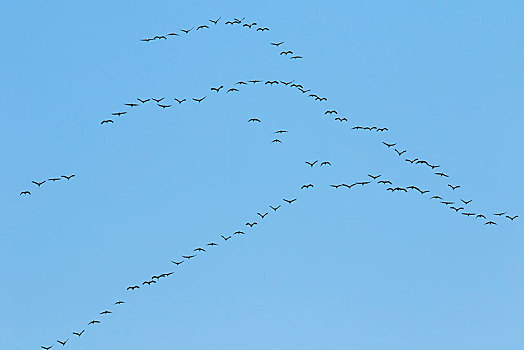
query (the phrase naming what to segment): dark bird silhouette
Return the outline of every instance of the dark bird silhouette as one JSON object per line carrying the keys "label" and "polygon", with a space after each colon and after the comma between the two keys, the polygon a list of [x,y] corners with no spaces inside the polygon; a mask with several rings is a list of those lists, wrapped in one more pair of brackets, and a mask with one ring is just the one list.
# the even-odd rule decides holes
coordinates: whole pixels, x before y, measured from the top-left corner
{"label": "dark bird silhouette", "polygon": [[302,88],[298,87],[300,88],[297,89],[303,93],[306,93],[312,90],[310,89],[306,90]]}
{"label": "dark bird silhouette", "polygon": [[63,346],[65,346],[69,339],[68,339],[64,341],[57,340],[57,342]]}
{"label": "dark bird silhouette", "polygon": [[263,214],[257,212],[257,216],[258,214],[262,219],[269,213],[267,212]]}
{"label": "dark bird silhouette", "polygon": [[164,109],[167,108],[171,107],[171,105],[167,105],[157,104],[158,106]]}
{"label": "dark bird silhouette", "polygon": [[204,29],[205,28],[210,28],[206,25],[201,25],[199,26],[198,26],[196,30]]}
{"label": "dark bird silhouette", "polygon": [[114,121],[110,119],[106,120],[104,120],[99,124],[113,123]]}
{"label": "dark bird silhouette", "polygon": [[173,261],[171,262],[177,265],[177,266],[183,263],[184,261],[183,260],[178,262],[177,261]]}
{"label": "dark bird silhouette", "polygon": [[75,177],[75,174],[73,174],[69,176],[63,175],[60,177],[67,179],[68,181],[72,178]]}
{"label": "dark bird silhouette", "polygon": [[467,205],[473,200],[464,201],[466,200],[461,199],[462,202],[466,205]]}
{"label": "dark bird silhouette", "polygon": [[350,189],[358,183],[354,183],[350,185],[348,185],[344,183],[343,182],[342,186],[347,187],[349,189]]}
{"label": "dark bird silhouette", "polygon": [[479,214],[475,217],[478,218],[482,218],[486,219],[486,218],[483,214]]}
{"label": "dark bird silhouette", "polygon": [[166,34],[169,36],[178,36],[178,34],[173,32]]}
{"label": "dark bird silhouette", "polygon": [[516,215],[512,217],[508,215],[506,215],[506,218],[510,219],[512,221],[518,217],[520,216],[518,215]]}
{"label": "dark bird silhouette", "polygon": [[221,89],[225,86],[222,85],[221,86],[217,88],[218,87],[212,87],[211,89],[212,91],[216,91],[218,93],[220,90]]}
{"label": "dark bird silhouette", "polygon": [[275,212],[282,206],[280,205],[276,206],[278,207],[274,207],[270,205],[270,208],[274,210]]}
{"label": "dark bird silhouette", "polygon": [[269,31],[269,28],[265,27],[261,28],[257,28],[257,31]]}
{"label": "dark bird silhouette", "polygon": [[165,97],[161,98],[157,99],[153,98],[151,99],[158,103],[165,99]]}
{"label": "dark bird silhouette", "polygon": [[233,92],[238,92],[239,90],[235,88],[231,88],[227,90],[226,93]]}
{"label": "dark bird silhouette", "polygon": [[282,81],[280,81],[280,83],[286,86],[290,85],[293,81],[288,82]]}
{"label": "dark bird silhouette", "polygon": [[278,139],[274,139],[273,138],[272,143],[282,143],[282,141]]}
{"label": "dark bird silhouette", "polygon": [[31,192],[29,191],[24,191],[20,192],[20,195],[31,195]]}
{"label": "dark bird silhouette", "polygon": [[464,212],[460,214],[467,216],[468,217],[475,215],[475,213],[468,213]]}
{"label": "dark bird silhouette", "polygon": [[300,84],[291,84],[290,87],[293,87],[302,88],[304,87]]}
{"label": "dark bird silhouette", "polygon": [[289,58],[291,59],[301,59],[304,57],[300,56],[296,55],[298,56],[293,56]]}
{"label": "dark bird silhouette", "polygon": [[406,150],[400,151],[399,152],[396,148],[394,149],[399,156],[401,156],[404,152],[405,154]]}
{"label": "dark bird silhouette", "polygon": [[363,185],[361,186],[371,183],[368,181],[365,181],[361,182],[356,182],[356,184],[361,185]]}
{"label": "dark bird silhouette", "polygon": [[248,82],[255,84],[258,83],[263,82],[260,80],[249,80]]}
{"label": "dark bird silhouette", "polygon": [[347,121],[347,118],[343,117],[345,118],[336,117],[335,120],[337,120],[341,122]]}
{"label": "dark bird silhouette", "polygon": [[127,287],[127,290],[132,290],[141,288],[137,285],[133,286],[131,286]]}
{"label": "dark bird silhouette", "polygon": [[251,24],[247,23],[243,24],[243,27],[247,27],[251,28],[253,26],[258,24],[255,22],[252,23]]}
{"label": "dark bird silhouette", "polygon": [[335,185],[331,184],[330,186],[334,188],[338,188],[337,189],[343,185],[341,184]]}
{"label": "dark bird silhouette", "polygon": [[274,132],[276,134],[286,133],[289,131],[283,130],[279,130]]}
{"label": "dark bird silhouette", "polygon": [[53,346],[54,345],[52,345],[47,347],[45,346],[41,346],[42,349],[47,350],[51,349]]}
{"label": "dark bird silhouette", "polygon": [[137,98],[138,101],[142,103],[146,103],[147,102],[151,100],[149,99],[147,99],[143,100],[139,98]]}
{"label": "dark bird silhouette", "polygon": [[191,28],[186,30],[182,29],[180,30],[186,34],[188,34],[194,27]]}
{"label": "dark bird silhouette", "polygon": [[252,118],[247,121],[249,122],[261,122],[261,120],[257,118]]}
{"label": "dark bird silhouette", "polygon": [[119,305],[125,303],[124,301],[119,301],[115,302],[115,305]]}
{"label": "dark bird silhouette", "polygon": [[236,85],[247,85],[247,83],[243,81],[239,81],[234,84]]}
{"label": "dark bird silhouette", "polygon": [[112,115],[116,116],[120,116],[128,113],[126,112],[115,112],[117,113],[112,113]]}
{"label": "dark bird silhouette", "polygon": [[417,158],[416,158],[412,160],[406,158],[405,161],[410,162],[412,165],[416,160],[417,162]]}
{"label": "dark bird silhouette", "polygon": [[209,246],[217,246],[217,244],[213,242],[206,244]]}
{"label": "dark bird silhouette", "polygon": [[427,165],[433,169],[440,167],[440,165],[433,165],[429,164]]}
{"label": "dark bird silhouette", "polygon": [[438,172],[434,174],[441,176],[439,177],[450,177],[446,174],[441,172]]}
{"label": "dark bird silhouette", "polygon": [[31,182],[37,185],[39,188],[43,183],[47,182],[45,180],[41,182],[33,181]]}
{"label": "dark bird silhouette", "polygon": [[460,188],[460,185],[454,186],[450,184],[448,184],[448,188],[449,187],[453,190],[458,189],[456,188]]}
{"label": "dark bird silhouette", "polygon": [[303,185],[302,184],[301,189],[307,189],[311,187],[315,187],[311,184],[305,184],[307,185]]}
{"label": "dark bird silhouette", "polygon": [[190,259],[196,256],[197,255],[191,255],[187,256],[181,256],[186,259]]}
{"label": "dark bird silhouette", "polygon": [[289,50],[287,51],[283,51],[279,54],[281,55],[285,54],[283,55],[293,54],[293,51]]}
{"label": "dark bird silhouette", "polygon": [[450,205],[450,209],[452,209],[456,211],[457,212],[464,209],[463,207],[455,208],[457,207],[451,206]]}
{"label": "dark bird silhouette", "polygon": [[313,162],[310,162],[306,161],[305,163],[309,165],[311,166],[309,167],[312,167],[319,161],[317,160]]}
{"label": "dark bird silhouette", "polygon": [[442,200],[442,197],[441,197],[437,195],[430,198],[433,199],[437,199]]}
{"label": "dark bird silhouette", "polygon": [[227,25],[228,24],[232,25],[236,23],[237,22],[230,21],[226,21],[225,24]]}
{"label": "dark bird silhouette", "polygon": [[321,102],[323,101],[327,101],[327,98],[325,97],[316,97],[315,99]]}
{"label": "dark bird silhouette", "polygon": [[267,81],[266,80],[265,85],[269,84],[271,85],[275,84],[279,84],[279,82],[275,80],[273,81]]}
{"label": "dark bird silhouette", "polygon": [[101,322],[97,320],[93,320],[89,322],[88,325],[91,325],[98,324]]}
{"label": "dark bird silhouette", "polygon": [[252,227],[255,225],[257,225],[257,222],[249,223],[248,221],[245,225]]}
{"label": "dark bird silhouette", "polygon": [[200,248],[195,248],[194,251],[200,251],[205,252],[205,249],[198,247]]}
{"label": "dark bird silhouette", "polygon": [[232,237],[230,236],[226,237],[222,235],[220,236],[226,241]]}
{"label": "dark bird silhouette", "polygon": [[102,312],[99,314],[104,315],[111,314],[112,312],[108,310],[106,310]]}
{"label": "dark bird silhouette", "polygon": [[148,284],[146,285],[151,285],[152,283],[156,284],[156,281],[152,280],[150,281],[145,281],[141,284],[143,285]]}
{"label": "dark bird silhouette", "polygon": [[270,44],[277,47],[284,43],[284,41],[276,43],[272,43]]}
{"label": "dark bird silhouette", "polygon": [[218,19],[214,20],[210,19],[209,21],[216,25],[221,18],[220,16]]}
{"label": "dark bird silhouette", "polygon": [[380,177],[381,177],[381,175],[373,176],[375,175],[368,174],[368,176],[372,178],[374,180],[375,180]]}
{"label": "dark bird silhouette", "polygon": [[80,331],[82,332],[73,332],[73,334],[79,337],[83,334],[85,330]]}
{"label": "dark bird silhouette", "polygon": [[328,161],[324,161],[322,162],[321,162],[320,166],[328,165],[331,166],[331,163]]}
{"label": "dark bird silhouette", "polygon": [[126,103],[125,105],[130,107],[134,107],[138,106],[138,104],[132,103]]}
{"label": "dark bird silhouette", "polygon": [[180,104],[186,101],[186,99],[178,100],[180,99],[175,98],[174,100],[178,102]]}
{"label": "dark bird silhouette", "polygon": [[49,178],[48,181],[54,181],[52,182],[58,181],[61,179],[59,178]]}
{"label": "dark bird silhouette", "polygon": [[339,113],[335,110],[328,110],[324,113],[325,115],[330,114],[337,114]]}
{"label": "dark bird silhouette", "polygon": [[152,39],[163,39],[167,40],[168,39],[164,36],[156,36]]}
{"label": "dark bird silhouette", "polygon": [[242,231],[236,231],[232,234],[234,235],[241,234],[246,234]]}
{"label": "dark bird silhouette", "polygon": [[455,203],[453,202],[445,201],[441,201],[441,203],[445,205],[450,205]]}
{"label": "dark bird silhouette", "polygon": [[382,127],[384,128],[377,128],[376,131],[379,132],[388,131],[390,130],[386,127]]}
{"label": "dark bird silhouette", "polygon": [[141,41],[148,42],[154,40],[150,38],[143,38],[145,39],[141,39]]}
{"label": "dark bird silhouette", "polygon": [[384,142],[382,143],[388,147],[388,148],[392,147],[396,145],[396,143],[391,144]]}
{"label": "dark bird silhouette", "polygon": [[200,103],[201,102],[207,97],[205,96],[199,99],[195,98],[192,99],[195,101]]}
{"label": "dark bird silhouette", "polygon": [[496,225],[498,224],[493,221],[489,221],[484,224],[486,225]]}
{"label": "dark bird silhouette", "polygon": [[501,212],[499,213],[495,213],[492,215],[498,216],[502,216],[506,214],[506,212]]}
{"label": "dark bird silhouette", "polygon": [[381,180],[377,182],[380,184],[392,184],[392,182],[388,180]]}
{"label": "dark bird silhouette", "polygon": [[296,202],[296,198],[291,200],[283,199],[283,200],[288,203],[290,204],[294,202],[295,200]]}

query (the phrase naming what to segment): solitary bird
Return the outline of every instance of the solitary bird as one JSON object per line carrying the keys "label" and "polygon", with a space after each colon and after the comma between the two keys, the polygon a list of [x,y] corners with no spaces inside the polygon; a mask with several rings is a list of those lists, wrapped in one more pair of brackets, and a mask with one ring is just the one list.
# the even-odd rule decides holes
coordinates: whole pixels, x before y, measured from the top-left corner
{"label": "solitary bird", "polygon": [[279,130],[274,132],[276,134],[286,133],[289,131],[283,130]]}
{"label": "solitary bird", "polygon": [[33,181],[31,182],[37,185],[39,188],[43,183],[47,182],[45,180],[41,182]]}
{"label": "solitary bird", "polygon": [[79,337],[83,334],[85,330],[80,331],[82,332],[73,332],[73,334]]}
{"label": "solitary bird", "polygon": [[192,99],[195,101],[199,103],[203,101],[206,97],[206,96],[203,97],[199,99],[195,98]]}

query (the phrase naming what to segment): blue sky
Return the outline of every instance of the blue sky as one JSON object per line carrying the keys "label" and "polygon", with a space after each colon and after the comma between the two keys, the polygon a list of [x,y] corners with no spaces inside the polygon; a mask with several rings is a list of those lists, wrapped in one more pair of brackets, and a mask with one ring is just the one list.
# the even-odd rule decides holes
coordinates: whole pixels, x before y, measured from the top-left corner
{"label": "blue sky", "polygon": [[[0,13],[2,78],[0,82],[0,145],[2,151],[0,275],[0,345],[10,349],[38,349],[69,338],[66,348],[83,349],[201,348],[206,349],[468,349],[522,349],[524,245],[522,219],[496,218],[497,226],[487,226],[482,219],[466,218],[429,197],[436,194],[456,203],[471,199],[466,209],[493,218],[493,213],[523,214],[522,153],[524,59],[522,2],[341,2],[242,2],[226,1],[130,3],[97,1],[88,3],[32,2],[3,4]],[[329,185],[371,180],[367,174],[380,174],[396,186],[414,185],[432,191],[428,194],[388,192],[378,183],[333,190]],[[290,86],[258,84],[240,87],[238,92],[210,91],[213,86],[233,87],[236,81],[252,79],[294,81],[329,101],[317,102]],[[124,103],[136,102],[136,98],[163,97],[174,107],[163,110],[151,102],[130,110]],[[212,241],[220,244],[177,267],[171,262]],[[223,23],[236,17],[271,28],[265,32]],[[131,293],[125,289],[166,271],[175,274]],[[425,165],[410,165],[405,158],[426,160],[451,177],[441,178]],[[181,36],[147,43],[139,39],[176,31]],[[77,176],[37,187],[30,182],[72,174]],[[388,127],[388,132],[352,131],[354,125]],[[129,111],[112,124],[99,125],[117,111]],[[281,47],[305,58],[295,61],[280,55]],[[341,123],[323,113],[334,108],[348,123]],[[390,142],[406,152],[401,158],[381,143]],[[288,130],[279,144],[272,142],[278,129]],[[330,161],[333,166],[305,165],[313,160]],[[222,241],[238,229],[247,233]],[[247,123],[251,117],[260,117],[262,123]],[[80,339],[71,333],[87,329]],[[281,199],[298,198],[290,206]],[[216,27],[207,21],[222,17]],[[251,229],[244,224],[253,221],[260,223]],[[189,99],[179,106],[173,98]],[[187,36],[179,30],[195,27]],[[278,49],[269,43],[285,41]],[[283,205],[276,213],[268,206]],[[207,96],[201,104],[190,100]],[[462,186],[453,192],[447,184]],[[316,187],[300,190],[308,182]],[[202,23],[211,28],[196,31]],[[100,325],[86,325],[95,318]],[[28,189],[32,196],[18,195]],[[268,212],[263,220],[255,214]]]}

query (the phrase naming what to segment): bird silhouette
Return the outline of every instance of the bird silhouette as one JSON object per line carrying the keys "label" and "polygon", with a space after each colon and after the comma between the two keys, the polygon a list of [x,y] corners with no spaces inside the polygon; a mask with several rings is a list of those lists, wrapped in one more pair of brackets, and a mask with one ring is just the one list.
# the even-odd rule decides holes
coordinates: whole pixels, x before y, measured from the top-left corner
{"label": "bird silhouette", "polygon": [[131,286],[127,287],[127,290],[132,290],[141,288],[137,285],[133,286]]}
{"label": "bird silhouette", "polygon": [[244,225],[246,225],[250,227],[254,227],[252,226],[257,225],[257,222],[250,223],[248,222]]}
{"label": "bird silhouette", "polygon": [[108,310],[106,310],[102,312],[99,314],[104,315],[111,314],[112,312]]}
{"label": "bird silhouette", "polygon": [[395,148],[396,149],[394,149],[396,153],[400,156],[404,153],[406,152],[406,150],[400,151]]}
{"label": "bird silhouette", "polygon": [[44,183],[47,181],[45,180],[43,181],[40,182],[34,181],[31,182],[35,184],[39,187]]}
{"label": "bird silhouette", "polygon": [[489,221],[484,224],[486,225],[497,225],[497,223],[493,221]]}
{"label": "bird silhouette", "polygon": [[453,202],[445,201],[441,201],[441,203],[445,205],[450,205],[455,203]]}
{"label": "bird silhouette", "polygon": [[88,325],[91,325],[98,324],[101,322],[97,320],[93,320],[89,322]]}
{"label": "bird silhouette", "polygon": [[283,55],[293,54],[293,51],[289,50],[287,51],[283,51],[279,54],[281,55],[285,54]]}
{"label": "bird silhouette", "polygon": [[260,80],[249,80],[248,82],[255,84],[258,83],[263,82]]}
{"label": "bird silhouette", "polygon": [[343,182],[342,186],[347,187],[349,189],[350,189],[354,186],[358,184],[356,183],[354,183],[350,185],[348,185],[344,183]]}
{"label": "bird silhouette", "polygon": [[203,101],[206,97],[206,96],[203,97],[199,99],[195,98],[192,98],[193,100],[199,103]]}
{"label": "bird silhouette", "polygon": [[167,108],[171,107],[171,105],[156,104],[158,105],[158,106],[164,109]]}
{"label": "bird silhouette", "polygon": [[171,262],[177,265],[177,266],[183,263],[184,261],[183,260],[178,262],[177,261],[173,261]]}
{"label": "bird silhouette", "polygon": [[178,100],[180,99],[175,98],[174,100],[178,102],[180,104],[186,101],[186,99]]}
{"label": "bird silhouette", "polygon": [[269,84],[271,85],[275,84],[279,84],[279,82],[275,80],[273,81],[267,81],[266,80],[265,85]]}
{"label": "bird silhouette", "polygon": [[147,102],[151,100],[149,99],[147,99],[143,100],[139,98],[137,98],[138,101],[142,103],[146,103]]}
{"label": "bird silhouette", "polygon": [[209,246],[215,246],[219,245],[213,242],[206,244]]}
{"label": "bird silhouette", "polygon": [[206,252],[206,250],[202,248],[198,247],[200,248],[195,248],[194,251],[199,251]]}
{"label": "bird silhouette", "polygon": [[279,130],[274,132],[276,134],[286,133],[289,131],[283,130]]}
{"label": "bird silhouette", "polygon": [[218,93],[220,90],[221,89],[225,86],[222,85],[221,86],[217,88],[218,87],[212,87],[211,89],[212,91],[216,91]]}
{"label": "bird silhouette", "polygon": [[73,175],[65,176],[67,175],[63,175],[60,177],[67,179],[68,181],[73,177],[75,177],[75,174],[71,174]]}
{"label": "bird silhouette", "polygon": [[274,207],[270,205],[270,208],[274,210],[275,212],[282,206],[280,205],[276,206],[278,207]]}
{"label": "bird silhouette", "polygon": [[448,184],[448,188],[449,187],[453,190],[458,189],[456,188],[460,188],[460,185],[454,186],[450,184]]}
{"label": "bird silhouette", "polygon": [[307,189],[311,187],[315,187],[311,184],[305,184],[307,185],[303,185],[302,184],[301,189]]}
{"label": "bird silhouette", "polygon": [[234,84],[236,85],[247,85],[247,83],[243,81],[239,81]]}
{"label": "bird silhouette", "polygon": [[506,212],[501,212],[499,213],[495,213],[492,215],[498,216],[502,216],[506,214]]}
{"label": "bird silhouette", "polygon": [[69,339],[68,337],[68,339],[64,341],[58,340],[56,341],[63,346],[65,346]]}
{"label": "bird silhouette", "polygon": [[165,97],[164,97],[157,99],[153,98],[151,99],[158,103],[165,99]]}
{"label": "bird silhouette", "polygon": [[328,165],[331,166],[331,163],[328,161],[324,161],[322,162],[321,162],[320,166]]}
{"label": "bird silhouette", "polygon": [[242,231],[235,231],[233,234],[233,235],[244,234],[246,234]]}
{"label": "bird silhouette", "polygon": [[209,21],[216,25],[221,18],[220,16],[218,19],[214,20],[210,19]]}
{"label": "bird silhouette", "polygon": [[99,124],[113,123],[114,121],[110,119],[106,119],[108,120],[104,120]]}
{"label": "bird silhouette", "polygon": [[335,110],[328,110],[324,113],[325,115],[330,114],[337,114],[339,113]]}
{"label": "bird silhouette", "polygon": [[406,158],[405,161],[410,162],[412,165],[416,160],[417,162],[417,158],[416,158],[412,160]]}
{"label": "bird silhouette", "polygon": [[477,217],[475,218],[482,218],[486,219],[486,218],[483,214],[479,214],[475,216]]}
{"label": "bird silhouette", "polygon": [[446,174],[441,172],[438,172],[434,174],[441,176],[439,177],[450,177]]}
{"label": "bird silhouette", "polygon": [[119,305],[125,303],[124,301],[119,301],[115,302],[115,305]]}
{"label": "bird silhouette", "polygon": [[61,179],[59,178],[49,178],[48,181],[54,181],[52,182],[58,181]]}
{"label": "bird silhouette", "polygon": [[31,195],[31,192],[26,190],[27,191],[24,191],[20,192],[20,195]]}
{"label": "bird silhouette", "polygon": [[277,47],[284,43],[284,41],[276,43],[272,43],[270,44]]}
{"label": "bird silhouette", "polygon": [[518,215],[516,215],[512,217],[508,215],[506,215],[506,218],[510,219],[512,221],[518,217],[520,216]]}
{"label": "bird silhouette", "polygon": [[261,122],[261,120],[257,118],[252,118],[247,121],[249,122]]}
{"label": "bird silhouette", "polygon": [[189,29],[182,29],[180,30],[186,34],[188,34],[193,28],[193,27]]}
{"label": "bird silhouette", "polygon": [[227,90],[226,93],[233,92],[238,92],[239,90],[235,88],[231,88]]}
{"label": "bird silhouette", "polygon": [[114,112],[116,113],[112,113],[112,115],[117,116],[121,116],[125,114],[127,114],[127,112]]}
{"label": "bird silhouette", "polygon": [[304,57],[300,56],[296,55],[298,56],[293,56],[289,58],[291,59],[301,59]]}
{"label": "bird silhouette", "polygon": [[382,143],[388,147],[388,148],[392,147],[396,145],[396,143],[391,144],[384,142]]}
{"label": "bird silhouette", "polygon": [[286,86],[290,85],[293,81],[286,82],[284,81],[280,81],[280,83]]}
{"label": "bird silhouette", "polygon": [[232,237],[230,236],[226,237],[222,235],[220,236],[226,241]]}
{"label": "bird silhouette", "polygon": [[309,165],[311,166],[309,167],[312,167],[319,161],[317,160],[313,162],[310,162],[306,161],[305,163]]}
{"label": "bird silhouette", "polygon": [[475,215],[475,213],[471,213],[467,212],[469,213],[464,212],[460,214],[467,216],[468,217]]}
{"label": "bird silhouette", "polygon": [[198,26],[196,30],[204,29],[205,28],[210,28],[206,25],[201,25],[199,26]]}
{"label": "bird silhouette", "polygon": [[465,205],[469,204],[472,200],[464,201],[466,200],[461,199],[461,200]]}
{"label": "bird silhouette", "polygon": [[295,200],[296,202],[296,198],[291,200],[285,199],[283,199],[284,201],[290,204],[294,202]]}
{"label": "bird silhouette", "polygon": [[450,209],[452,209],[456,211],[457,212],[464,209],[463,207],[455,208],[457,207],[451,206],[450,205]]}
{"label": "bird silhouette", "polygon": [[341,122],[347,121],[347,118],[343,117],[345,118],[336,117],[335,120],[337,120]]}
{"label": "bird silhouette", "polygon": [[437,195],[430,198],[433,199],[437,199],[442,200],[442,197],[441,197]]}
{"label": "bird silhouette", "polygon": [[392,182],[388,180],[381,180],[377,182],[380,184],[392,184]]}
{"label": "bird silhouette", "polygon": [[191,255],[187,256],[181,256],[186,259],[190,259],[196,256],[197,255]]}
{"label": "bird silhouette", "polygon": [[261,28],[257,28],[257,31],[269,31],[269,28],[265,27]]}
{"label": "bird silhouette", "polygon": [[53,346],[54,345],[49,346],[45,347],[47,346],[41,346],[42,349],[47,350],[51,349]]}
{"label": "bird silhouette", "polygon": [[83,334],[85,330],[80,331],[82,332],[73,332],[73,334],[79,337]]}
{"label": "bird silhouette", "polygon": [[272,143],[282,143],[282,141],[278,139],[274,139],[273,138]]}
{"label": "bird silhouette", "polygon": [[361,185],[365,185],[371,183],[368,181],[364,181],[362,182],[356,182],[356,184]]}
{"label": "bird silhouette", "polygon": [[376,176],[369,174],[367,175],[372,178],[374,180],[375,180],[380,177],[382,176],[380,175],[376,175]]}
{"label": "bird silhouette", "polygon": [[267,212],[263,214],[257,212],[257,216],[258,214],[263,220],[264,218],[268,213],[269,212]]}
{"label": "bird silhouette", "polygon": [[125,103],[125,105],[130,107],[134,107],[138,106],[138,104],[132,103]]}

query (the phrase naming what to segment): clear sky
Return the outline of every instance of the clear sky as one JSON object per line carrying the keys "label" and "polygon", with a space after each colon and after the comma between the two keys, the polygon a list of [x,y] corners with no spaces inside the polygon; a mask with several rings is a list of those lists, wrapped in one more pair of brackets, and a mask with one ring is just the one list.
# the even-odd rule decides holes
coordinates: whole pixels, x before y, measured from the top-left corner
{"label": "clear sky", "polygon": [[[520,179],[523,169],[524,83],[523,1],[258,1],[140,2],[99,0],[87,2],[4,2],[0,7],[1,118],[0,245],[0,349],[39,349],[69,339],[66,349],[522,349],[524,312],[524,216],[511,220],[491,214],[523,215],[524,187]],[[234,85],[238,80],[293,81],[311,92],[301,93],[296,87],[264,84]],[[430,193],[386,191],[382,178],[400,187],[414,185]],[[123,104],[154,97],[173,107],[162,109],[152,101],[131,109]],[[430,196],[435,194],[466,208],[457,213]],[[199,247],[207,249],[179,266],[172,264]],[[334,189],[328,185],[371,180],[367,185]],[[142,286],[153,275],[175,272],[155,284]],[[172,32],[180,35],[145,43],[139,40]],[[437,168],[407,163],[404,158],[426,160]],[[388,131],[352,130],[356,126],[388,127]],[[340,122],[324,112],[333,109],[349,121]],[[38,187],[31,182],[55,177],[62,179]],[[465,211],[487,215],[485,220],[461,215]],[[279,52],[288,50],[304,58],[293,60]],[[329,99],[320,103],[307,95],[312,93]],[[241,24],[223,24],[234,18],[245,18]],[[246,232],[223,241],[237,229]],[[130,285],[141,285],[137,291],[125,291]],[[374,182],[367,174],[383,175]],[[218,94],[209,88],[224,85]],[[310,168],[304,161],[320,161]],[[71,333],[86,329],[80,338]],[[393,148],[407,151],[399,157]],[[270,212],[262,220],[256,213]],[[222,17],[216,26],[208,21]],[[437,170],[450,175],[440,179]],[[207,96],[200,104],[191,100]],[[492,218],[498,225],[483,224]],[[180,105],[173,98],[188,99]],[[398,144],[389,149],[382,142]],[[245,222],[259,222],[251,229]],[[242,23],[258,23],[250,29]],[[281,205],[276,213],[268,207]],[[75,174],[69,181],[60,176]],[[291,205],[282,200],[297,198]],[[278,48],[269,44],[284,41]]]}

